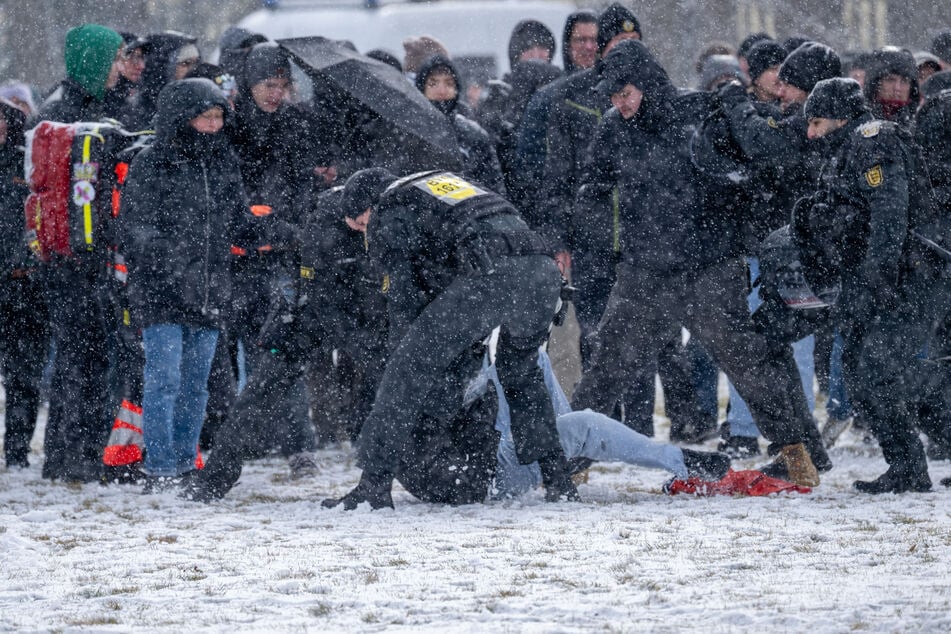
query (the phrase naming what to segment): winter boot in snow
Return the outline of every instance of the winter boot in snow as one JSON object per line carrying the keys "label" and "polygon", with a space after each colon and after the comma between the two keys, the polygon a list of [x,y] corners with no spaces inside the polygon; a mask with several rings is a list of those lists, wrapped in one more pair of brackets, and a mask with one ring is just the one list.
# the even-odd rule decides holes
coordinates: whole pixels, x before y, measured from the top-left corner
{"label": "winter boot in snow", "polygon": [[319,472],[319,466],[315,454],[311,452],[299,452],[291,455],[288,459],[288,464],[290,472],[290,478],[296,480],[306,478],[311,478],[317,476]]}
{"label": "winter boot in snow", "polygon": [[732,436],[729,422],[725,422],[720,425],[719,434],[722,440],[718,443],[717,450],[722,453],[734,459],[743,459],[758,456],[761,452],[758,439],[757,437],[743,436]]}
{"label": "winter boot in snow", "polygon": [[730,457],[724,453],[703,452],[686,449],[681,449],[685,466],[688,472],[688,477],[697,477],[705,481],[719,481],[726,475],[730,467]]}
{"label": "winter boot in snow", "polygon": [[951,487],[951,477],[945,477],[947,478],[943,478],[940,482],[940,484],[946,487]]}
{"label": "winter boot in snow", "polygon": [[325,508],[333,508],[341,504],[346,511],[354,510],[361,504],[365,502],[369,504],[372,510],[376,510],[384,508],[394,508],[391,493],[392,485],[394,477],[390,474],[374,474],[364,471],[357,486],[346,495],[340,498],[324,499],[321,504]]}
{"label": "winter boot in snow", "polygon": [[798,443],[784,446],[779,450],[779,454],[773,462],[760,469],[761,472],[768,476],[788,481],[804,487],[814,487],[819,485],[819,475],[803,443]]}
{"label": "winter boot in snow", "polygon": [[559,453],[542,457],[538,461],[541,470],[543,483],[545,490],[545,498],[547,502],[572,501],[581,501],[580,496],[570,476],[570,470],[563,454]]}
{"label": "winter boot in snow", "polygon": [[852,486],[860,492],[873,494],[913,492],[925,492],[931,490],[932,485],[924,452],[919,447],[919,451],[910,450],[904,460],[891,460],[888,470],[876,479],[871,481],[855,481]]}

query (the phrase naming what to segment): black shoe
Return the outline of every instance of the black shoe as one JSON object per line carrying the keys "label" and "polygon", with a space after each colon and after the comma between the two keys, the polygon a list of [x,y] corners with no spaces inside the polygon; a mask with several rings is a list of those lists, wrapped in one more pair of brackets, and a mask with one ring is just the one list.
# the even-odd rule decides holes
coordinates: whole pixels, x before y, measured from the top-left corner
{"label": "black shoe", "polygon": [[717,446],[717,450],[733,459],[743,459],[758,456],[761,452],[759,445],[758,438],[754,437],[738,436],[731,436],[721,441]]}
{"label": "black shoe", "polygon": [[681,449],[685,466],[688,472],[688,477],[696,477],[706,481],[719,481],[726,475],[730,468],[731,461],[729,456],[723,453],[703,452],[686,449]]}
{"label": "black shoe", "polygon": [[940,484],[946,487],[951,487],[951,477],[945,477],[947,478],[943,478],[940,482]]}
{"label": "black shoe", "polygon": [[181,490],[178,496],[183,499],[196,502],[207,503],[222,499],[230,489],[216,486],[209,479],[202,476],[200,471],[195,471],[185,475],[181,483]]}
{"label": "black shoe", "polygon": [[346,495],[340,498],[324,499],[321,504],[324,508],[333,508],[341,504],[346,511],[353,511],[361,504],[365,502],[369,504],[372,511],[384,508],[394,508],[391,493],[393,478],[390,474],[370,474],[364,471],[357,486]]}
{"label": "black shoe", "polygon": [[144,479],[144,484],[142,494],[147,495],[166,492],[178,488],[182,483],[182,476],[147,476]]}
{"label": "black shoe", "polygon": [[570,468],[563,454],[559,451],[557,454],[544,457],[537,460],[542,474],[543,485],[545,489],[545,501],[550,502],[568,501],[573,502],[582,501],[575,485],[570,476]]}
{"label": "black shoe", "polygon": [[857,491],[871,494],[917,492],[926,492],[931,490],[932,482],[926,470],[923,472],[919,470],[901,471],[891,465],[886,472],[873,481],[854,481],[853,486]]}

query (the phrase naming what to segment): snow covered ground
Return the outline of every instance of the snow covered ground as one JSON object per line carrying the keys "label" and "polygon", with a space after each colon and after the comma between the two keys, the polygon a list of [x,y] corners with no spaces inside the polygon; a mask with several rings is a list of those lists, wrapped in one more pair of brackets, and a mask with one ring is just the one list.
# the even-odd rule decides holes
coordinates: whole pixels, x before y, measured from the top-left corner
{"label": "snow covered ground", "polygon": [[[345,492],[359,476],[347,448],[320,452],[321,476],[309,482],[290,481],[281,459],[253,462],[229,498],[207,506],[181,501],[172,494],[142,496],[136,486],[56,485],[40,479],[39,456],[29,470],[0,472],[0,631],[219,631],[573,632],[688,631],[824,632],[951,631],[951,491],[937,485],[935,493],[872,497],[850,492],[851,480],[877,476],[883,468],[879,452],[849,431],[832,452],[836,467],[812,494],[758,499],[668,497],[659,492],[666,474],[619,465],[594,466],[580,504],[544,504],[540,492],[517,501],[457,508],[424,505],[398,490],[395,512],[321,510],[320,499]],[[951,476],[951,463],[932,463],[933,478]]]}

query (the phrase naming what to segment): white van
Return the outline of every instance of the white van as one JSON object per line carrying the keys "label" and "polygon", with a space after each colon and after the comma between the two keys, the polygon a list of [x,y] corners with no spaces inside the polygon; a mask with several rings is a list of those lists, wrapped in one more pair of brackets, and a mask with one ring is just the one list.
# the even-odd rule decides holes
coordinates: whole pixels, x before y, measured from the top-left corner
{"label": "white van", "polygon": [[403,54],[402,41],[410,36],[431,35],[444,44],[462,72],[470,70],[496,77],[508,70],[508,41],[513,28],[521,20],[531,18],[544,23],[554,34],[557,44],[554,62],[560,64],[561,36],[567,16],[578,9],[574,2],[554,0],[434,0],[429,2],[356,0],[279,0],[274,7],[253,12],[240,21],[237,26],[262,34],[273,40],[317,35],[352,42],[361,53],[376,48],[386,49],[402,60]]}

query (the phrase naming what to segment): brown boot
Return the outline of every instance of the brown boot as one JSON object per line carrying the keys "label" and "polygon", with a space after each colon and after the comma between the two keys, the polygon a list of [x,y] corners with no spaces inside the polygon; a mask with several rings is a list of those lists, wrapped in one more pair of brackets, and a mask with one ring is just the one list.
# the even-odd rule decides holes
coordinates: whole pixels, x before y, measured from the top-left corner
{"label": "brown boot", "polygon": [[778,456],[773,462],[760,470],[767,475],[792,482],[800,486],[809,487],[818,486],[820,482],[818,473],[803,443],[783,446]]}

